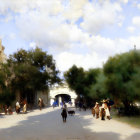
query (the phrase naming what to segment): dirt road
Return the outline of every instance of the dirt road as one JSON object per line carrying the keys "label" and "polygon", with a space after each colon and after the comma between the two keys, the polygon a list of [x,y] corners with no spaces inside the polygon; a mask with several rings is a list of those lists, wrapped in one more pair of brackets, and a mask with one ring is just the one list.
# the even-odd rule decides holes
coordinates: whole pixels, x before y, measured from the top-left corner
{"label": "dirt road", "polygon": [[114,120],[113,119],[109,121],[110,120],[103,121],[94,119],[89,111],[83,112],[85,111],[76,111],[76,112],[75,116],[68,116],[66,124],[62,122],[61,113],[61,109],[59,108],[46,108],[41,111],[39,110],[34,110],[34,111],[27,114],[18,114],[20,115],[15,114],[10,116],[8,115],[5,116],[1,115],[0,118],[0,140],[140,140],[140,130],[132,127],[128,125],[118,122]]}

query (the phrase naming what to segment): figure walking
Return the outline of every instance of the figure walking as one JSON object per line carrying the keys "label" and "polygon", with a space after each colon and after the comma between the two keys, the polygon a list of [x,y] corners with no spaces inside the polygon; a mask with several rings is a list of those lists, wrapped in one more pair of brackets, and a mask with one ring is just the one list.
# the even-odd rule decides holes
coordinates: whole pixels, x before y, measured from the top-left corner
{"label": "figure walking", "polygon": [[27,113],[27,103],[25,99],[23,102],[23,113]]}
{"label": "figure walking", "polygon": [[17,100],[16,107],[16,113],[19,114],[20,112],[20,105],[18,101]]}
{"label": "figure walking", "polygon": [[11,105],[10,107],[9,105],[8,110],[9,115],[12,115],[13,113]]}
{"label": "figure walking", "polygon": [[99,103],[97,101],[94,108],[95,111],[96,119],[100,118],[99,117]]}
{"label": "figure walking", "polygon": [[41,111],[42,109],[42,99],[40,97],[38,101],[38,105],[40,109]]}
{"label": "figure walking", "polygon": [[103,100],[103,103],[101,108],[104,108],[106,115],[107,119],[111,120],[110,119],[110,114],[109,109],[107,105],[107,101],[105,100]]}
{"label": "figure walking", "polygon": [[66,108],[63,108],[62,111],[61,115],[64,123],[65,122],[66,122],[67,117],[67,113]]}

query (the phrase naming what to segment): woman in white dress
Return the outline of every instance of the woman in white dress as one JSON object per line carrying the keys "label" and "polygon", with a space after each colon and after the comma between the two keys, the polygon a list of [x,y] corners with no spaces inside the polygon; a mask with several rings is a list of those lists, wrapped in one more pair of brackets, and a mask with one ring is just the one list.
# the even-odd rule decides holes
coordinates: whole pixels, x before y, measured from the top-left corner
{"label": "woman in white dress", "polygon": [[107,101],[105,100],[103,100],[103,103],[101,108],[104,108],[105,110],[107,119],[111,120],[110,119],[110,114],[109,109],[107,105]]}

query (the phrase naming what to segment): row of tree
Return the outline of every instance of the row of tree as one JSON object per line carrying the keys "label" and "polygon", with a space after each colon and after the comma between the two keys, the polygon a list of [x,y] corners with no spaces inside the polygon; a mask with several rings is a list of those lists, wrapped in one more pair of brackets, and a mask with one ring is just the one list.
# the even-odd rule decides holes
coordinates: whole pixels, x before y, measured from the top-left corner
{"label": "row of tree", "polygon": [[126,53],[115,55],[114,57],[110,57],[106,63],[104,64],[102,69],[91,69],[87,71],[86,71],[82,68],[78,68],[77,66],[73,66],[67,71],[66,71],[64,75],[66,80],[69,85],[70,88],[76,91],[76,92],[80,97],[81,95],[87,98],[92,98],[93,101],[101,101],[101,100],[106,98],[110,98],[114,100],[116,105],[123,104],[124,108],[127,109],[134,105],[135,101],[140,101],[140,51],[135,50]]}
{"label": "row of tree", "polygon": [[59,72],[56,68],[55,62],[53,59],[52,55],[46,54],[48,53],[39,48],[35,48],[37,49],[32,49],[27,51],[23,49],[18,50],[18,51],[8,57],[10,58],[7,59],[7,63],[1,63],[0,66],[0,104],[11,104],[15,97],[16,97],[16,93],[19,93],[21,98],[26,98],[28,97],[29,102],[32,102],[30,96],[33,97],[36,93],[38,91],[48,90],[51,85],[61,82],[61,80],[59,77]]}

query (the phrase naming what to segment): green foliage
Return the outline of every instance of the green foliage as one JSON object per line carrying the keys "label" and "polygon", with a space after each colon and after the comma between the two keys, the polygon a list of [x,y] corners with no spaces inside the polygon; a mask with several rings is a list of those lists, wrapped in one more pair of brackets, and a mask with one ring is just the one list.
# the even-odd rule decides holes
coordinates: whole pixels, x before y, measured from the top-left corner
{"label": "green foliage", "polygon": [[100,72],[97,76],[96,78],[96,82],[91,85],[89,89],[89,96],[95,101],[100,101],[102,99],[110,97],[109,96],[106,90],[105,84],[106,78],[104,74],[102,73],[104,72]]}
{"label": "green foliage", "polygon": [[9,62],[11,62],[8,64],[12,66],[12,70],[14,74],[14,79],[13,77],[12,81],[14,88],[19,90],[22,92],[30,90],[31,91],[41,90],[48,89],[50,85],[55,84],[53,83],[58,83],[60,82],[60,78],[58,76],[59,72],[60,71],[56,70],[55,63],[51,55],[49,55],[45,52],[40,49],[41,48],[36,48],[35,50],[31,50],[27,51],[23,50],[22,49],[10,56]]}
{"label": "green foliage", "polygon": [[104,66],[104,70],[103,68],[106,78],[107,76],[106,84],[105,82],[107,90],[111,95],[115,99],[119,100],[123,103],[126,108],[130,106],[130,104],[133,104],[135,100],[140,100],[140,90],[139,86],[140,80],[139,81],[140,71],[140,52],[138,51],[133,51],[126,53],[114,56],[114,57],[109,58],[109,59]]}
{"label": "green foliage", "polygon": [[77,68],[75,65],[73,66],[64,74],[66,81],[71,89],[75,90],[75,91],[78,95],[82,95],[83,96],[86,98],[92,97],[94,96],[93,94],[95,93],[92,93],[91,88],[93,85],[97,83],[97,76],[99,75],[100,71],[100,69],[91,69],[88,71],[84,71],[84,69],[82,68]]}
{"label": "green foliage", "polygon": [[85,97],[92,98],[92,100],[96,101],[100,101],[101,99],[110,98],[112,99],[118,104],[124,103],[123,104],[128,114],[130,109],[133,105],[135,101],[140,101],[140,51],[136,51],[132,51],[114,56],[115,57],[110,57],[106,63],[104,65],[103,69],[91,69],[85,72],[83,68],[77,68],[75,65],[72,67],[66,72],[65,73],[65,77],[66,81],[71,89],[75,90],[78,95],[82,95]]}
{"label": "green foliage", "polygon": [[66,81],[71,89],[75,90],[77,94],[80,94],[78,95],[83,94],[84,94],[84,82],[85,74],[83,68],[78,68],[74,65],[73,67],[72,65],[72,69],[71,67],[66,73],[65,71],[64,76],[66,80]]}
{"label": "green foliage", "polygon": [[5,86],[5,75],[3,71],[0,71],[0,89],[2,90]]}
{"label": "green foliage", "polygon": [[15,94],[12,93],[8,90],[10,89],[7,89],[3,90],[3,91],[0,95],[0,104],[7,105],[8,105],[8,106],[12,104],[12,103],[15,99]]}
{"label": "green foliage", "polygon": [[43,51],[39,48],[38,48],[27,51],[22,49],[21,49],[16,52],[12,55],[9,56],[9,59],[8,59],[6,64],[2,64],[1,66],[0,77],[0,86],[1,90],[0,92],[3,93],[2,95],[1,93],[1,99],[3,95],[5,101],[6,101],[8,96],[12,96],[8,94],[4,94],[4,93],[5,89],[10,89],[10,91],[14,93],[18,92],[22,95],[20,96],[28,96],[24,94],[34,94],[38,91],[48,90],[51,85],[56,83],[60,83],[61,81],[61,79],[59,77],[59,72],[56,68],[55,63],[52,56]]}

